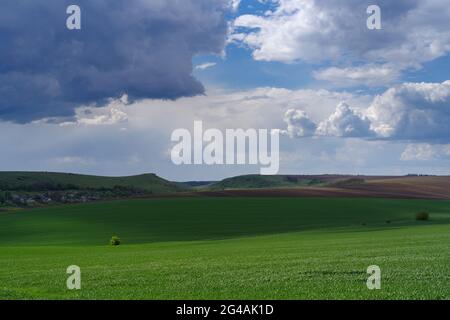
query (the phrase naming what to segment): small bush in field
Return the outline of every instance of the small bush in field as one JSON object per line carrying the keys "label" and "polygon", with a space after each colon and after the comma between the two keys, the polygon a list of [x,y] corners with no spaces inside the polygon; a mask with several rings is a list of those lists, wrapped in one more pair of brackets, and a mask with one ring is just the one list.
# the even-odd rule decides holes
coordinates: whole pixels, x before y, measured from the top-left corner
{"label": "small bush in field", "polygon": [[429,219],[429,213],[425,212],[421,212],[416,214],[416,220],[419,221],[428,221]]}
{"label": "small bush in field", "polygon": [[110,241],[110,244],[113,246],[117,246],[121,244],[121,239],[117,236],[114,235],[114,237],[113,235]]}

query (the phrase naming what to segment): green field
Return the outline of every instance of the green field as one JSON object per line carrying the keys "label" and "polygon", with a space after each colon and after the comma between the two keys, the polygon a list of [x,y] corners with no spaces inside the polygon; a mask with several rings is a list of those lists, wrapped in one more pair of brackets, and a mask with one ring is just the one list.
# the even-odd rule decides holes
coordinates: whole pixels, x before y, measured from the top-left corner
{"label": "green field", "polygon": [[[450,299],[450,201],[362,199],[228,198],[173,198],[85,204],[0,213],[0,299],[272,299]],[[65,272],[68,265],[79,265],[82,271],[82,291],[68,291],[65,286],[67,276]],[[366,270],[369,265],[379,265],[382,271],[382,290],[369,291],[365,284],[367,277]],[[415,221],[414,216],[419,210],[431,213],[431,221]],[[123,245],[116,247],[109,246],[108,241],[114,233],[122,237]]]}

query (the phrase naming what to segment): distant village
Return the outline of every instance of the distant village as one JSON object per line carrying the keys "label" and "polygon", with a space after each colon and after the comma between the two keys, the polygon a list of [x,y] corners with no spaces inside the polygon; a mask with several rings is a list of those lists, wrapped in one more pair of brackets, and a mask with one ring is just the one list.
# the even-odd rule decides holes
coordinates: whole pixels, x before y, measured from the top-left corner
{"label": "distant village", "polygon": [[0,191],[0,206],[9,207],[35,207],[54,204],[84,203],[102,200],[131,197],[151,193],[132,188],[116,187],[112,189],[92,190],[51,191],[39,192],[9,191]]}
{"label": "distant village", "polygon": [[4,192],[3,195],[0,195],[0,204],[8,206],[36,206],[40,204],[63,203],[82,203],[94,201],[102,199],[99,195],[87,195],[76,193],[68,193],[64,194],[54,193],[32,194],[24,194],[12,193]]}

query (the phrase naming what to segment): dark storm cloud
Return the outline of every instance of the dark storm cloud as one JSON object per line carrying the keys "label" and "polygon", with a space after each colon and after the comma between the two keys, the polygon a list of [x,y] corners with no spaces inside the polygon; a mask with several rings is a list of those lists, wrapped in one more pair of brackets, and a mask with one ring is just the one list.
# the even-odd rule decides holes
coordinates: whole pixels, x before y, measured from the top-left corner
{"label": "dark storm cloud", "polygon": [[[16,122],[26,122],[40,118],[72,115],[75,108],[82,104],[100,104],[108,99],[127,93],[131,99],[150,98],[163,98],[172,99],[204,93],[203,85],[192,76],[192,56],[201,53],[220,53],[224,46],[227,27],[224,17],[228,8],[228,1],[224,0],[57,0],[2,0],[0,14],[0,120],[8,120]],[[80,5],[82,14],[82,30],[67,30],[66,25],[66,8],[72,4]]]}

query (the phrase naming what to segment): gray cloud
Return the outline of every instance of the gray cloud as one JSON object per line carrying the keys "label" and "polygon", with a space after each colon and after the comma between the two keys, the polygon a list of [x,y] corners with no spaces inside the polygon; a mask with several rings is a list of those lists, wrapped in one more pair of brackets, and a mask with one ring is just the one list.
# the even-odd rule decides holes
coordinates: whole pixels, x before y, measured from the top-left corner
{"label": "gray cloud", "polygon": [[[73,115],[75,108],[81,105],[93,104],[102,105],[110,98],[117,98],[126,93],[131,99],[152,98],[174,99],[204,93],[204,87],[192,75],[192,57],[200,53],[221,53],[224,47],[227,29],[224,14],[231,8],[228,0],[134,0],[79,0],[75,1],[59,0],[34,1],[26,0],[2,0],[0,14],[0,119],[23,123],[42,118]],[[71,4],[78,4],[82,11],[82,30],[69,31],[66,27],[66,7]]]}

